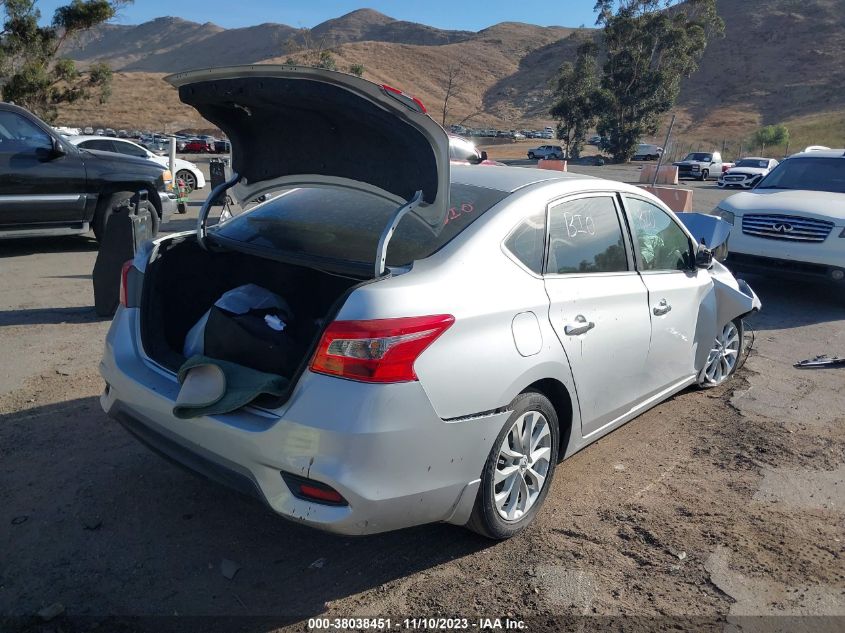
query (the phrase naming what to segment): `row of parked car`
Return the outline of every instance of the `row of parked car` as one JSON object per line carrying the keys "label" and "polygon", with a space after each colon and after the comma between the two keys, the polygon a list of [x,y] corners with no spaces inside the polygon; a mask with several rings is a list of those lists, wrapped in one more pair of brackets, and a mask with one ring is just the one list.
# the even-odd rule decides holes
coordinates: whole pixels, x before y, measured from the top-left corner
{"label": "row of parked car", "polygon": [[151,151],[158,153],[166,153],[169,149],[171,139],[176,138],[177,152],[184,153],[209,153],[222,154],[231,152],[231,145],[227,139],[219,139],[210,135],[191,135],[183,133],[167,134],[155,132],[135,130],[129,131],[122,129],[116,131],[111,128],[95,128],[90,126],[82,128],[60,126],[55,128],[55,131],[65,136],[90,136],[133,140]]}
{"label": "row of parked car", "polygon": [[547,127],[542,130],[500,130],[489,128],[485,129],[477,128],[469,128],[458,125],[454,125],[449,129],[452,133],[464,136],[473,137],[482,137],[505,138],[516,140],[521,140],[530,138],[547,139],[554,139],[554,129],[551,127]]}

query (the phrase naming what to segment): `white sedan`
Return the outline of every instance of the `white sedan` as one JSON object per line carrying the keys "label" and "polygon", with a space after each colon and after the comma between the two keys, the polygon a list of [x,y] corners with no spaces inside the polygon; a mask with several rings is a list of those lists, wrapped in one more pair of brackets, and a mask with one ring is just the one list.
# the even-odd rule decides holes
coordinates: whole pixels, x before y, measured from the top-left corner
{"label": "white sedan", "polygon": [[[81,148],[86,149],[113,152],[147,159],[169,168],[169,157],[157,155],[138,144],[130,140],[97,136],[73,136],[68,138],[69,142]],[[182,181],[188,193],[194,190],[204,188],[206,183],[204,175],[198,166],[192,162],[177,158],[175,162],[175,177]]]}
{"label": "white sedan", "polygon": [[741,159],[732,167],[724,172],[719,178],[717,183],[719,187],[723,188],[730,187],[740,187],[746,189],[750,189],[780,163],[776,160],[767,158],[755,157],[748,157]]}

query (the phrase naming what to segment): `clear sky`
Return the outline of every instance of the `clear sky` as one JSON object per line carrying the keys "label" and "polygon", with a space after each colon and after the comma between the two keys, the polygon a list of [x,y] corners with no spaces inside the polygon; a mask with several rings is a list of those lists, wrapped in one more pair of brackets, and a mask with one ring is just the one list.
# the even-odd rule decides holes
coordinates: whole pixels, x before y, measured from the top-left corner
{"label": "clear sky", "polygon": [[[312,27],[319,23],[360,8],[371,8],[397,19],[418,22],[441,28],[476,31],[503,21],[516,21],[547,26],[554,25],[574,27],[595,24],[594,0],[177,0],[137,0],[123,10],[115,23],[136,24],[158,17],[171,15],[198,22],[213,22],[224,27],[248,26],[268,22],[284,23],[296,27]],[[71,0],[39,0],[38,5],[46,22],[50,20],[56,7],[66,4]]]}

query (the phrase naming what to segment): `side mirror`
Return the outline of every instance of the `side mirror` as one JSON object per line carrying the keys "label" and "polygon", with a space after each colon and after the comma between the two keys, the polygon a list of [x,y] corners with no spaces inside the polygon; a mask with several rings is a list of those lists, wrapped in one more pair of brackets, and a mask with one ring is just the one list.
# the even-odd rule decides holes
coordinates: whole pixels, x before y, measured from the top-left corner
{"label": "side mirror", "polygon": [[709,269],[712,265],[713,261],[713,254],[711,250],[700,244],[696,252],[695,259],[695,264],[697,268]]}
{"label": "side mirror", "polygon": [[52,138],[51,154],[53,158],[57,158],[66,155],[66,151],[60,141],[56,138]]}

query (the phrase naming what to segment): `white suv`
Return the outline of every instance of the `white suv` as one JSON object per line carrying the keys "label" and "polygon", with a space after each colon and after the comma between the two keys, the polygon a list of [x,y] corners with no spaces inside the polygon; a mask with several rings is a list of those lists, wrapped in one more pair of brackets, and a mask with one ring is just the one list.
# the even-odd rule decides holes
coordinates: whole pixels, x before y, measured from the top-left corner
{"label": "white suv", "polygon": [[753,190],[729,197],[711,212],[734,225],[730,240],[730,253],[726,263],[733,270],[815,278],[845,284],[845,150],[800,152],[781,163],[759,182]]}

